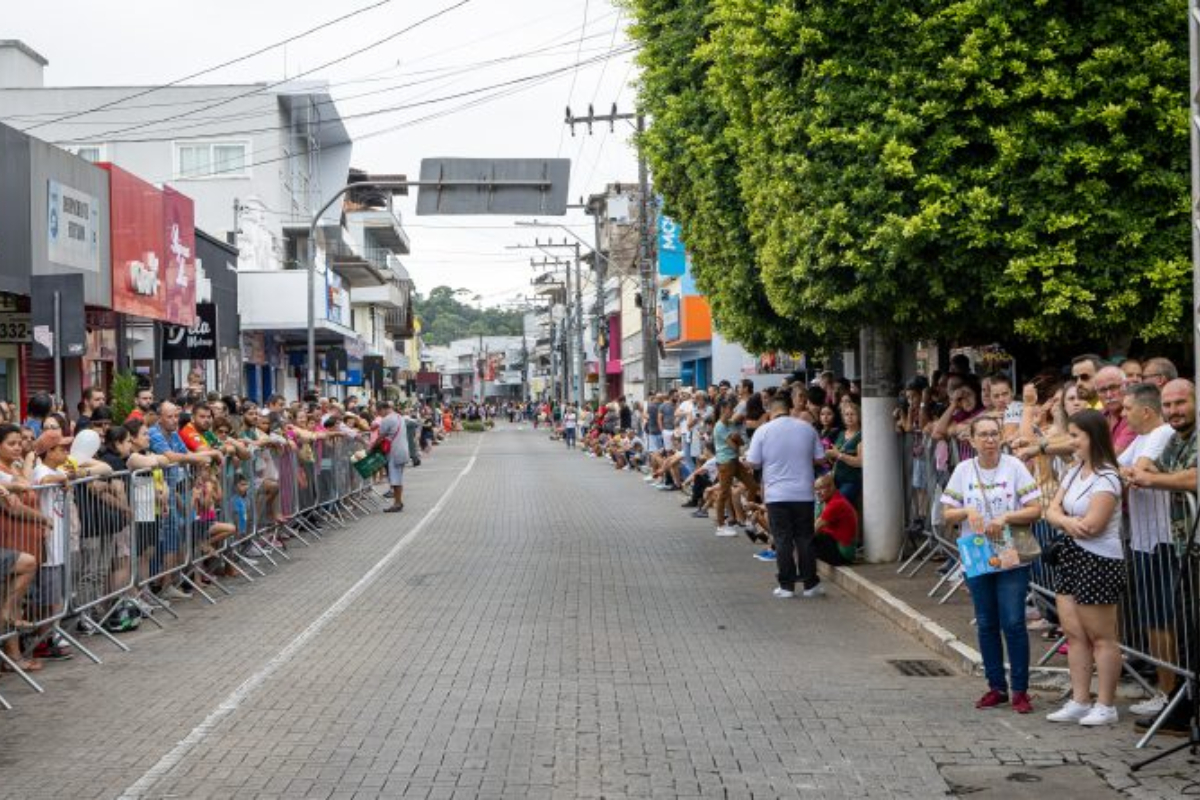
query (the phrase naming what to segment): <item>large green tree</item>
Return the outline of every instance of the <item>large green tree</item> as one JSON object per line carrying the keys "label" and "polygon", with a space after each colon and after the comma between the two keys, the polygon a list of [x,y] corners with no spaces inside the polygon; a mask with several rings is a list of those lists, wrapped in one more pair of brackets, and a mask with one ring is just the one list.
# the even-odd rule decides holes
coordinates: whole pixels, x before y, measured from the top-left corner
{"label": "large green tree", "polygon": [[639,96],[640,110],[653,119],[641,142],[653,171],[655,189],[665,200],[664,212],[680,220],[697,284],[709,299],[714,320],[722,334],[758,352],[779,348],[793,350],[809,347],[815,342],[801,326],[774,311],[759,276],[756,253],[746,221],[747,209],[738,188],[737,142],[730,137],[729,117],[705,84],[712,65],[696,48],[711,35],[710,2],[703,0],[632,0],[636,20],[632,34],[641,44],[642,88]]}
{"label": "large green tree", "polygon": [[[884,325],[904,335],[1017,336],[1032,341],[1181,337],[1190,288],[1188,198],[1186,0],[1033,0],[1027,3],[984,0],[638,0],[634,4],[646,71],[642,104],[655,117],[647,141],[657,179],[673,155],[654,142],[689,141],[681,147],[700,162],[687,174],[722,175],[718,190],[737,195],[740,219],[700,214],[693,187],[658,181],[669,203],[678,212],[700,276],[714,268],[709,250],[692,244],[719,234],[733,238],[750,262],[741,274],[780,316],[822,339],[845,338],[864,325]],[[700,15],[672,52],[689,50],[690,74],[677,85],[652,79],[655,70],[668,68],[663,44],[650,41],[653,6],[669,6],[677,16]],[[661,113],[692,91],[704,96],[688,111],[717,110],[704,122]],[[704,287],[722,295],[729,281],[712,281]]]}

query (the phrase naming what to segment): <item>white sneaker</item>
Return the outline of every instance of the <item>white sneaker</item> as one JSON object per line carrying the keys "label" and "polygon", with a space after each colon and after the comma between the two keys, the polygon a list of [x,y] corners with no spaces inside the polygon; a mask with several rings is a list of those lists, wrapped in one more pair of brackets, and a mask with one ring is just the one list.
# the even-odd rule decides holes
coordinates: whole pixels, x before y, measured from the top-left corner
{"label": "white sneaker", "polygon": [[776,587],[773,591],[773,597],[780,599],[789,599],[795,597],[795,593],[792,591],[784,589],[781,587]]}
{"label": "white sneaker", "polygon": [[161,594],[164,597],[170,600],[181,600],[192,599],[193,595],[192,594],[181,589],[176,585],[173,584],[165,589]]}
{"label": "white sneaker", "polygon": [[826,596],[826,592],[824,587],[822,584],[818,584],[809,589],[803,590],[802,595],[806,599],[818,598]]}
{"label": "white sneaker", "polygon": [[256,544],[251,544],[243,550],[243,555],[248,558],[253,559],[264,558],[264,553]]}
{"label": "white sneaker", "polygon": [[1133,714],[1139,716],[1157,716],[1166,706],[1168,702],[1168,697],[1165,693],[1159,692],[1150,698],[1130,706],[1129,711]]}
{"label": "white sneaker", "polygon": [[1047,720],[1053,722],[1071,722],[1078,723],[1092,712],[1092,707],[1088,705],[1078,703],[1071,699],[1066,702],[1058,711],[1051,713],[1046,716]]}
{"label": "white sneaker", "polygon": [[250,566],[257,566],[259,563],[259,559],[258,559],[244,555],[242,555],[240,559],[241,562]]}
{"label": "white sneaker", "polygon": [[652,474],[648,474],[642,479],[646,482],[650,482],[654,480],[653,474],[651,473]]}
{"label": "white sneaker", "polygon": [[738,529],[732,526],[724,525],[717,528],[715,532],[716,536],[721,537],[735,537],[739,535]]}
{"label": "white sneaker", "polygon": [[1096,703],[1091,709],[1088,714],[1079,720],[1079,724],[1083,726],[1094,727],[1115,724],[1119,721],[1119,715],[1115,706],[1107,706]]}

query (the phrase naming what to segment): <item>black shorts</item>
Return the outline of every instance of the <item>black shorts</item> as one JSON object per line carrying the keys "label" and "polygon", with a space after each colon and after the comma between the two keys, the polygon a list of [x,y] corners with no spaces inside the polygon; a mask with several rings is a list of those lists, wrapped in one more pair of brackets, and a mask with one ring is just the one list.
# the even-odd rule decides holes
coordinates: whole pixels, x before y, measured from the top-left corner
{"label": "black shorts", "polygon": [[1084,549],[1070,537],[1066,537],[1064,546],[1056,574],[1055,593],[1073,597],[1076,603],[1082,605],[1108,605],[1118,603],[1124,595],[1127,579],[1125,560],[1102,557]]}

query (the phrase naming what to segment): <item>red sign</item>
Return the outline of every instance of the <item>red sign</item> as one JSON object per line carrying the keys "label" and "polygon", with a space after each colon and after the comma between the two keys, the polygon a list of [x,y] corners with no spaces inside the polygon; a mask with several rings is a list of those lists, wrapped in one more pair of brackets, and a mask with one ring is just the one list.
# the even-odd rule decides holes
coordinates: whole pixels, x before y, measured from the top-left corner
{"label": "red sign", "polygon": [[166,258],[165,280],[166,298],[166,319],[175,325],[190,327],[196,323],[196,289],[194,204],[192,199],[167,186],[162,193],[164,246]]}
{"label": "red sign", "polygon": [[110,174],[111,238],[113,272],[112,285],[112,307],[114,311],[189,327],[196,323],[195,298],[196,289],[194,203],[190,198],[170,188],[163,191],[112,164],[101,164]]}
{"label": "red sign", "polygon": [[165,256],[163,245],[163,205],[161,192],[151,185],[114,165],[104,164],[110,175],[111,234],[112,264],[112,306],[115,311],[158,320],[166,320]]}

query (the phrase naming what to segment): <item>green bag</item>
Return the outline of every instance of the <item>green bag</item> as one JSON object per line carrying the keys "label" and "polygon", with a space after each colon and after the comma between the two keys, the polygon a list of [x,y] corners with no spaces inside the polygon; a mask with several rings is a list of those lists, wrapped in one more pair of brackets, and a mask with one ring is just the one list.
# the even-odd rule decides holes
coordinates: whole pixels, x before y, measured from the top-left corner
{"label": "green bag", "polygon": [[371,451],[365,456],[357,461],[353,462],[353,466],[358,473],[364,480],[368,480],[374,475],[385,467],[387,463],[387,456],[377,451]]}

